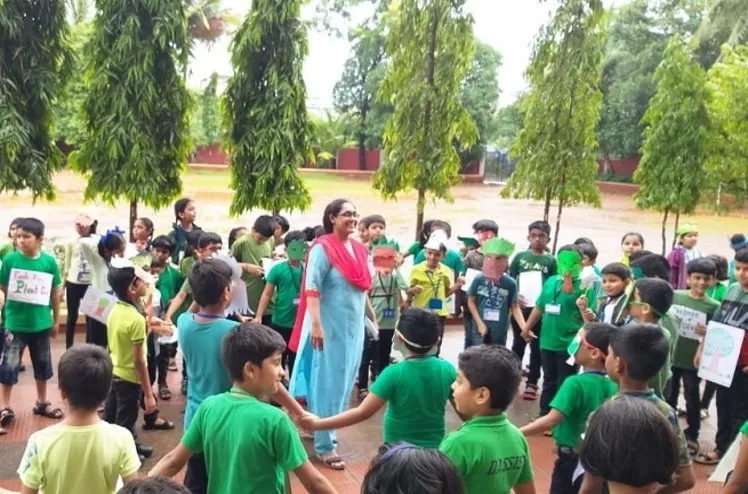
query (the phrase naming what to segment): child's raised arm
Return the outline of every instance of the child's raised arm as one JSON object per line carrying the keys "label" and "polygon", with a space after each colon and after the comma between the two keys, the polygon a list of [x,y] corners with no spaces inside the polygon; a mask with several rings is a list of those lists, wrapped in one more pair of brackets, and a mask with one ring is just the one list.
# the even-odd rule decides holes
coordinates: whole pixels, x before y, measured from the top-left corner
{"label": "child's raised arm", "polygon": [[368,394],[361,404],[354,408],[339,414],[332,417],[322,419],[312,414],[305,414],[300,420],[300,424],[306,429],[314,431],[319,430],[330,430],[342,428],[357,424],[370,418],[385,405],[385,401],[372,392]]}
{"label": "child's raised arm", "polygon": [[551,408],[549,413],[522,427],[520,430],[525,436],[533,435],[551,429],[557,425],[563,420],[564,416],[563,414],[554,408]]}
{"label": "child's raised arm", "polygon": [[184,290],[180,290],[175,296],[170,303],[164,318],[164,320],[171,321],[174,315],[178,310],[184,302],[186,300],[187,294]]}

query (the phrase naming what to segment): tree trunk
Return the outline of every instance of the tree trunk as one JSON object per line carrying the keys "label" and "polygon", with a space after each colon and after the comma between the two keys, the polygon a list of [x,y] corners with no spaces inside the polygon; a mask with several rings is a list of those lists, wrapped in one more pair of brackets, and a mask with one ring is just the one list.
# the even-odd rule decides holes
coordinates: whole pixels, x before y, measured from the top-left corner
{"label": "tree trunk", "polygon": [[280,209],[273,209],[273,213],[272,211],[273,216],[279,216],[280,214]]}
{"label": "tree trunk", "polygon": [[670,210],[666,208],[664,212],[661,231],[662,247],[662,255],[664,256],[666,253],[666,228],[669,211]]}
{"label": "tree trunk", "polygon": [[549,220],[549,216],[551,201],[551,196],[552,190],[550,186],[548,186],[546,190],[546,194],[544,208],[544,213],[543,220],[546,222],[550,221]]}
{"label": "tree trunk", "polygon": [[421,231],[423,227],[424,219],[425,197],[425,189],[421,188],[418,191],[417,209],[416,228],[415,238],[418,242],[420,239]]}
{"label": "tree trunk", "polygon": [[138,203],[136,198],[130,202],[129,211],[129,234],[130,242],[135,242],[134,233],[134,224],[137,219],[138,215]]}
{"label": "tree trunk", "polygon": [[553,244],[552,253],[555,256],[557,248],[559,233],[562,213],[563,205],[563,197],[559,198],[555,230],[554,235],[554,240]]}
{"label": "tree trunk", "polygon": [[365,139],[365,135],[362,130],[362,132],[360,132],[358,137],[359,155],[359,167],[361,171],[365,171],[367,169],[366,156]]}
{"label": "tree trunk", "polygon": [[679,227],[680,213],[679,209],[676,213],[675,222],[674,233],[672,245],[671,249],[674,249],[677,242],[678,237],[677,232]]}

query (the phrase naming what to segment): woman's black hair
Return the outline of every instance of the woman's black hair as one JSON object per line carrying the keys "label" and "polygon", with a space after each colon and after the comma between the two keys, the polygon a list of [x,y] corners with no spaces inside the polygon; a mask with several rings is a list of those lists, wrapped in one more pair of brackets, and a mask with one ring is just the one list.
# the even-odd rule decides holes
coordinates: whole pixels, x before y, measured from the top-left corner
{"label": "woman's black hair", "polygon": [[180,220],[179,214],[183,214],[189,204],[194,200],[188,197],[184,197],[177,200],[174,204],[174,209],[175,219],[178,224]]}
{"label": "woman's black hair", "polygon": [[729,280],[729,265],[728,260],[724,257],[716,254],[713,254],[706,257],[712,260],[716,267],[716,273],[715,278],[719,281],[724,281]]}
{"label": "woman's black hair", "polygon": [[105,259],[109,259],[112,256],[107,254],[120,249],[126,244],[126,241],[123,232],[117,228],[108,232],[104,235],[100,237],[97,247],[98,252],[101,257]]}
{"label": "woman's black hair", "polygon": [[136,219],[136,221],[140,221],[146,228],[149,232],[148,239],[149,242],[153,237],[154,233],[154,225],[151,219],[150,219],[146,217],[141,217]]}
{"label": "woman's black hair", "polygon": [[603,404],[590,418],[580,453],[581,463],[587,473],[602,478],[607,481],[632,487],[643,487],[655,484],[670,485],[679,465],[679,450],[677,438],[670,423],[657,407],[644,398],[622,395]]}
{"label": "woman's black hair", "polygon": [[404,443],[398,443],[391,445],[382,445],[379,450],[363,480],[361,494],[464,494],[465,490],[462,478],[451,460],[438,450],[434,449],[424,449]]}
{"label": "woman's black hair", "polygon": [[341,198],[334,200],[327,205],[324,211],[323,216],[323,226],[325,233],[329,234],[333,233],[333,226],[332,221],[329,217],[335,217],[339,215],[343,208],[344,204],[353,204],[349,200]]}
{"label": "woman's black hair", "polygon": [[233,245],[236,241],[238,238],[238,234],[243,230],[247,231],[248,229],[245,227],[236,227],[232,229],[231,229],[229,233],[228,240],[228,248],[231,249]]}
{"label": "woman's black hair", "polygon": [[621,240],[621,244],[624,244],[623,243],[627,237],[632,236],[636,236],[639,240],[643,249],[644,245],[645,246],[644,238],[641,233],[635,232],[628,232],[623,236]]}

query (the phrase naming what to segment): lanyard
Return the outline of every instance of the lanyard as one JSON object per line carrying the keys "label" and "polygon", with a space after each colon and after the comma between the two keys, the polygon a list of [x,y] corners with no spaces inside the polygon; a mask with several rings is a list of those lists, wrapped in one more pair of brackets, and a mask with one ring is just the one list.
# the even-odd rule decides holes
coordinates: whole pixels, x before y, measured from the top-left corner
{"label": "lanyard", "polygon": [[377,272],[377,278],[379,282],[381,289],[384,293],[384,297],[386,297],[387,301],[387,309],[391,309],[391,302],[393,297],[394,291],[395,281],[394,272],[390,278],[390,286],[388,291],[385,287],[382,278],[381,273]]}
{"label": "lanyard", "polygon": [[299,265],[301,266],[301,276],[299,277],[298,284],[294,275],[294,271],[292,267],[288,261],[286,264],[288,268],[289,274],[291,278],[293,284],[295,288],[295,293],[298,294],[300,293],[301,279],[303,275],[303,266]]}
{"label": "lanyard", "polygon": [[224,317],[223,315],[209,314],[199,312],[194,315],[196,315],[205,319],[210,319],[214,320],[223,319]]}
{"label": "lanyard", "polygon": [[438,297],[439,295],[439,289],[441,285],[442,279],[442,277],[439,277],[438,281],[435,285],[434,282],[432,272],[426,271],[426,274],[429,280],[429,282],[432,288],[434,293],[434,297]]}

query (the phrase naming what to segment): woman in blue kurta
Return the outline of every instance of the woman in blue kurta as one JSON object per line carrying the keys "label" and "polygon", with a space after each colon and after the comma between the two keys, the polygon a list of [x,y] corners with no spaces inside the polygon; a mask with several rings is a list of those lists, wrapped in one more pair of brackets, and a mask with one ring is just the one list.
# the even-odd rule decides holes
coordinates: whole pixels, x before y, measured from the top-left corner
{"label": "woman in blue kurta", "polygon": [[[290,389],[292,396],[306,398],[309,410],[320,417],[330,417],[346,410],[362,354],[365,333],[364,322],[367,292],[372,285],[368,262],[368,248],[349,237],[355,232],[357,221],[356,209],[348,200],[338,199],[329,204],[325,210],[323,221],[326,234],[316,240],[309,252],[296,324],[290,345],[297,353]],[[335,452],[335,431],[317,431],[314,436],[315,451],[325,465],[334,469],[343,469],[345,465]]]}

